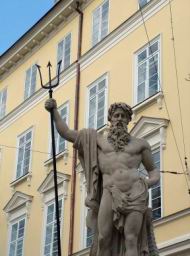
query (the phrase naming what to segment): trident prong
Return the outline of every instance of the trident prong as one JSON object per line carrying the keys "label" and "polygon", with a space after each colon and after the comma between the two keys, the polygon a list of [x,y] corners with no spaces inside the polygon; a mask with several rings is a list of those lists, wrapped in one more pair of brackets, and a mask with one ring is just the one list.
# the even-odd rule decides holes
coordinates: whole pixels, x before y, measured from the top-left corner
{"label": "trident prong", "polygon": [[41,87],[45,89],[49,89],[51,90],[53,88],[57,87],[59,84],[60,79],[60,75],[61,65],[62,61],[59,61],[57,65],[58,65],[57,81],[54,85],[52,84],[51,71],[52,66],[50,60],[47,65],[49,74],[49,85],[46,85],[46,86],[43,84],[41,70],[41,66],[37,64],[36,65],[37,68],[39,72],[40,77]]}

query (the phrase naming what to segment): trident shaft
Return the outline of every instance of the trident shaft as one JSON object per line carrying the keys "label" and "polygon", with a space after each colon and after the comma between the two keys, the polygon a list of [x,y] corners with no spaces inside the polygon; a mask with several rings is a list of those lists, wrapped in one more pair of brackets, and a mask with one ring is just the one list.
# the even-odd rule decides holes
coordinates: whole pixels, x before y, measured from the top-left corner
{"label": "trident shaft", "polygon": [[[61,247],[60,228],[60,222],[59,209],[58,192],[57,177],[56,158],[55,140],[54,127],[54,117],[53,108],[50,112],[51,127],[52,147],[53,166],[54,180],[55,201],[55,203],[56,221],[57,233],[57,240],[58,256],[61,256]],[[52,98],[53,92],[53,88],[57,87],[59,84],[60,78],[60,74],[61,62],[62,61],[58,62],[58,67],[57,80],[55,84],[52,84],[51,72],[51,68],[52,66],[49,60],[47,67],[48,67],[49,75],[49,85],[44,85],[42,80],[41,67],[38,65],[36,65],[38,69],[40,78],[41,86],[41,87],[45,89],[49,89],[49,98]]]}

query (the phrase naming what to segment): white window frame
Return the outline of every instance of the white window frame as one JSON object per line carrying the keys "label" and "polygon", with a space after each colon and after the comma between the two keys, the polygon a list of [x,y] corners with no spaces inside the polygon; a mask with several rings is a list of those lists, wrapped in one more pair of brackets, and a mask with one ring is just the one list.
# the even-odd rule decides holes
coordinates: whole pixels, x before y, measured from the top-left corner
{"label": "white window frame", "polygon": [[[18,225],[19,223],[19,222],[23,220],[25,221],[24,228],[23,242],[22,249],[22,255],[20,256],[24,256],[24,244],[25,240],[26,226],[26,221],[27,219],[25,215],[23,215],[21,216],[11,221],[10,220],[9,226],[9,230],[8,234],[9,232],[8,247],[8,255],[10,255],[11,240],[12,230],[13,225],[17,223]],[[18,243],[18,229],[17,232],[16,247],[17,249]],[[17,256],[16,251],[16,249],[14,255],[15,256]]]}
{"label": "white window frame", "polygon": [[[92,47],[96,45],[98,43],[109,34],[109,21],[110,5],[110,1],[108,0],[104,0],[101,4],[94,9],[92,13],[92,27],[91,31],[92,31],[91,43]],[[107,1],[108,3],[108,14],[107,27],[107,31],[106,35],[102,37],[102,12],[102,7]],[[101,13],[99,25],[98,34],[98,41],[96,42],[95,43],[93,39],[94,31],[94,13],[99,9],[101,9],[100,11]]]}
{"label": "white window frame", "polygon": [[161,40],[160,35],[158,36],[152,40],[151,39],[150,45],[152,45],[157,42],[158,42],[158,50],[155,55],[154,53],[149,55],[143,62],[145,62],[149,61],[150,58],[155,57],[156,54],[158,57],[158,65],[157,70],[158,78],[157,80],[158,84],[158,88],[156,93],[152,95],[149,95],[149,75],[148,77],[149,72],[149,68],[146,69],[146,73],[145,88],[145,97],[142,101],[138,101],[138,57],[143,51],[148,49],[149,48],[149,44],[147,44],[142,47],[137,51],[135,52],[134,57],[135,61],[134,62],[134,74],[135,72],[134,79],[134,105],[137,104],[139,104],[145,101],[149,98],[153,96],[160,91],[161,77]]}
{"label": "white window frame", "polygon": [[[105,79],[105,105],[104,120],[104,124],[103,126],[107,124],[107,118],[108,102],[108,74],[106,73],[100,77],[92,83],[87,87],[87,97],[86,104],[87,108],[86,115],[86,123],[85,125],[88,129],[89,125],[89,119],[90,97],[90,89],[91,89],[95,86],[96,86],[102,81]],[[97,128],[97,100],[96,103],[96,112],[95,121],[96,127],[95,125],[94,129],[98,129],[102,128],[100,127]]]}
{"label": "white window frame", "polygon": [[[37,70],[36,63],[34,64],[29,68],[25,71],[25,77],[24,92],[24,100],[28,99],[30,97],[34,94],[36,90],[37,80]],[[32,86],[31,87],[32,77],[32,71],[34,67],[36,70],[35,80],[34,91],[33,93],[31,92]],[[27,74],[28,70],[32,70],[29,72],[31,72],[30,74],[29,85],[28,90],[30,90],[26,92],[26,88],[27,90],[26,86]]]}
{"label": "white window frame", "polygon": [[[25,218],[25,235],[27,231],[27,222],[30,217],[31,204],[32,204],[33,197],[29,195],[23,193],[19,191],[16,191],[3,209],[6,214],[8,224],[7,247],[7,252],[9,252],[10,242],[9,244],[11,237],[11,231],[12,223],[14,223],[18,220]],[[23,250],[24,252],[24,248],[25,238],[26,237],[24,234]]]}
{"label": "white window frame", "polygon": [[[56,226],[56,214],[55,201],[56,200],[52,199],[51,200],[45,203],[44,220],[44,226],[43,231],[44,229],[43,236],[43,242],[42,255],[44,256],[45,254],[44,255],[45,244],[46,234],[47,218],[48,207],[53,204],[54,204],[54,210],[55,220],[53,224],[54,225]],[[60,237],[62,237],[63,225],[62,225],[64,221],[64,201],[63,196],[59,196],[58,199],[58,201],[62,200],[62,204],[61,213],[59,217],[60,217]],[[51,255],[52,253],[52,249],[53,241],[52,239],[51,248]]]}
{"label": "white window frame", "polygon": [[[137,122],[130,132],[131,135],[140,138],[147,140],[151,147],[152,152],[156,151],[158,148],[160,151],[160,170],[164,170],[163,163],[163,157],[164,151],[166,148],[166,143],[167,129],[169,122],[169,120],[161,118],[146,117],[142,116]],[[163,183],[163,176],[161,172],[160,177],[161,198],[161,219],[164,215],[164,205],[163,200],[164,202],[164,197],[163,190],[164,192]]]}
{"label": "white window frame", "polygon": [[[156,143],[156,144],[151,146],[152,156],[155,153],[159,152],[160,162],[160,167],[159,172],[161,169],[161,148],[159,144],[160,143]],[[160,180],[160,186],[159,184],[160,190],[160,195],[161,203],[160,207],[159,207],[161,211],[161,215],[160,218],[153,219],[153,220],[157,220],[162,218],[163,216],[163,204],[162,199],[163,201],[162,190],[163,190],[162,185],[162,174]],[[149,207],[152,208],[152,188],[150,188],[149,191]],[[142,176],[146,178],[148,178],[148,174],[142,172],[143,175]]]}
{"label": "white window frame", "polygon": [[[72,35],[71,32],[67,33],[64,37],[65,38],[63,38],[57,43],[57,65],[60,60],[58,58],[59,57],[58,54],[59,44],[64,42],[64,46],[62,50],[63,52],[61,60],[62,60],[60,71],[62,71],[69,67],[71,64],[71,52],[72,48],[71,50],[72,42]],[[65,60],[64,62],[65,54],[65,41],[67,36],[69,36],[70,34],[70,49],[69,60],[69,64],[66,68],[65,65]],[[58,65],[57,67],[57,72],[58,70]]]}
{"label": "white window frame", "polygon": [[[15,175],[15,180],[17,180],[23,177],[31,172],[32,155],[33,137],[33,127],[32,127],[28,129],[21,134],[17,137],[17,147],[16,160]],[[27,173],[23,174],[23,169],[21,170],[22,174],[22,176],[21,174],[18,178],[17,175],[17,167],[18,163],[19,149],[19,143],[20,139],[24,136],[26,136],[27,132],[28,133],[31,132],[31,138],[30,142],[31,140],[30,153],[30,157],[28,171]],[[24,162],[24,161],[25,160],[21,161]]]}
{"label": "white window frame", "polygon": [[[55,139],[56,155],[62,154],[61,153],[66,151],[68,148],[68,142],[69,141],[65,140],[65,147],[64,151],[60,151],[58,150],[61,136],[59,134],[55,126],[54,124]],[[67,108],[66,124],[69,125],[69,116],[70,112],[69,105],[69,101],[66,102],[59,107],[58,106],[58,110],[59,114],[61,110],[65,107]],[[50,157],[52,157],[52,146],[51,129],[51,122],[49,126],[50,127],[49,132],[50,130],[49,135],[49,147]],[[56,134],[57,132],[57,136]],[[59,140],[59,144],[58,142]]]}
{"label": "white window frame", "polygon": [[85,199],[87,194],[86,193],[86,181],[84,173],[84,170],[83,170],[81,165],[79,163],[78,169],[80,169],[80,193],[80,205],[81,203],[80,212],[80,228],[81,238],[80,242],[81,250],[87,248],[87,231],[86,220],[88,209],[89,208],[85,206]]}
{"label": "white window frame", "polygon": [[[1,90],[0,93],[0,121],[6,114],[6,109],[7,95],[7,88],[5,88]],[[5,101],[2,100],[5,98]]]}
{"label": "white window frame", "polygon": [[[46,227],[47,205],[52,203],[55,199],[54,184],[54,178],[53,169],[46,177],[38,189],[38,191],[41,195],[42,200],[42,204],[43,216],[44,216],[42,224],[42,237],[40,249],[40,256],[44,256],[45,239],[46,233]],[[62,202],[62,215],[60,223],[60,231],[62,239],[60,240],[62,241],[65,239],[62,236],[64,228],[64,224],[65,202],[68,196],[68,184],[71,176],[60,172],[57,172],[57,177],[59,182],[58,187],[58,197],[59,201],[61,198]]]}

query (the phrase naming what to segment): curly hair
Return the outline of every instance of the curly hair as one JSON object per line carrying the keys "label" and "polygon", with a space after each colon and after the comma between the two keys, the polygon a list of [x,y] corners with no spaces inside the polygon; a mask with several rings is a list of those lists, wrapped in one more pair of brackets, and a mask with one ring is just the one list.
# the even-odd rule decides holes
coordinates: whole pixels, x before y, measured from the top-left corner
{"label": "curly hair", "polygon": [[133,112],[131,107],[127,104],[122,102],[119,102],[115,103],[111,104],[111,105],[108,111],[108,121],[112,121],[111,120],[113,114],[116,110],[116,109],[120,108],[123,109],[124,113],[125,111],[129,117],[129,121],[131,121]]}

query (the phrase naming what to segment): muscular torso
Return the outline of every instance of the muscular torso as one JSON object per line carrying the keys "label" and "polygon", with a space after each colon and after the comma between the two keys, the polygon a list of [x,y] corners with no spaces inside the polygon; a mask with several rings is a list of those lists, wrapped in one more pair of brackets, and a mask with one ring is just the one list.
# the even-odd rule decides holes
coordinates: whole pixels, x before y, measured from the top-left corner
{"label": "muscular torso", "polygon": [[121,152],[115,152],[114,148],[108,141],[106,136],[100,135],[98,137],[98,158],[100,170],[102,174],[103,178],[103,186],[104,188],[111,185],[115,185],[123,192],[131,190],[137,182],[139,178],[138,168],[142,160],[142,150],[144,149],[144,145],[143,141],[132,137],[129,143],[125,146],[125,150]]}

